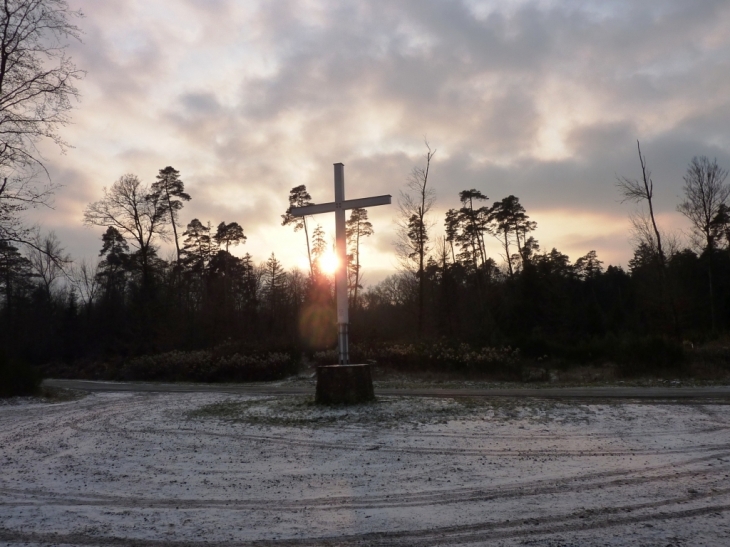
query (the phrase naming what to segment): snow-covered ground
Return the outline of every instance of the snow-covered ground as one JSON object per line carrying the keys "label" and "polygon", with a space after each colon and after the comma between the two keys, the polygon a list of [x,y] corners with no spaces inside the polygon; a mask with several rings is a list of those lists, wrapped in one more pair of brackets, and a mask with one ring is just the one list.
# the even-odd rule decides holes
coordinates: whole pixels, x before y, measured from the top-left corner
{"label": "snow-covered ground", "polygon": [[540,401],[460,400],[395,397],[354,408],[318,408],[305,396],[262,397],[224,394],[101,394],[59,404],[28,403],[0,406],[0,545],[148,545],[153,546],[234,545],[534,545],[543,546],[664,545],[730,545],[730,406],[715,404],[587,404]]}

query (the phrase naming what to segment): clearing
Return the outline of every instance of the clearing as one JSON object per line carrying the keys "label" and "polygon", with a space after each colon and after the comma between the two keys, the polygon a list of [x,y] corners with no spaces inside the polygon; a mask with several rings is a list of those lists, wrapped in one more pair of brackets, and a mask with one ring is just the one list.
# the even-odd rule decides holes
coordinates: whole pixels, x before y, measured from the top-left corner
{"label": "clearing", "polygon": [[730,406],[721,401],[674,403],[643,401],[573,401],[503,398],[444,398],[380,396],[376,403],[351,408],[314,406],[310,394],[178,393],[124,393],[94,393],[82,398],[50,404],[28,399],[0,406],[0,545],[135,545],[139,546],[258,545],[308,546],[333,545],[533,545],[537,546],[672,545],[729,545],[730,536]]}

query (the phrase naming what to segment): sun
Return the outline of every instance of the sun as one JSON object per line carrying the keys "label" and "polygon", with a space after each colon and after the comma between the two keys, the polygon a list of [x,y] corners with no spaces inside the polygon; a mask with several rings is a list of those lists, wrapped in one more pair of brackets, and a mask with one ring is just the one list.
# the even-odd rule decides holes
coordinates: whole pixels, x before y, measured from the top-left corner
{"label": "sun", "polygon": [[331,251],[326,251],[323,255],[319,257],[319,261],[320,270],[324,273],[330,275],[334,274],[338,268],[339,262],[334,252],[330,250]]}

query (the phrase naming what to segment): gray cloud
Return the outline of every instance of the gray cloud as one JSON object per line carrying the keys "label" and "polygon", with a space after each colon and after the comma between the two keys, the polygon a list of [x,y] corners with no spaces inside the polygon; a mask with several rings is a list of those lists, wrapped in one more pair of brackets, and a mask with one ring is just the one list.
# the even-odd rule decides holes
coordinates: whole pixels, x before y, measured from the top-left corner
{"label": "gray cloud", "polygon": [[[530,211],[564,211],[624,218],[630,207],[621,205],[613,183],[617,175],[640,176],[635,141],[640,139],[655,180],[658,207],[665,215],[673,212],[682,190],[682,175],[691,156],[705,154],[730,167],[730,4],[721,1],[519,2],[510,4],[432,0],[393,2],[245,2],[192,0],[107,3],[77,0],[86,13],[84,43],[69,50],[78,64],[89,72],[81,88],[85,98],[74,114],[75,124],[64,132],[77,150],[51,161],[52,174],[66,185],[58,197],[55,225],[77,223],[85,204],[124,172],[135,172],[148,182],[166,164],[179,168],[194,199],[184,209],[183,220],[239,220],[250,235],[248,247],[266,258],[268,248],[284,256],[300,241],[278,224],[290,187],[306,183],[316,202],[332,199],[332,162],[345,162],[349,197],[398,192],[413,166],[422,161],[424,135],[437,150],[431,180],[439,196],[438,212],[458,205],[458,190],[478,187],[494,200],[515,193]],[[630,245],[605,234],[596,222],[583,235],[542,242],[544,247],[596,247],[626,262]],[[377,233],[368,244],[382,254],[389,252],[394,208],[372,211]],[[260,249],[251,236],[263,238]]]}

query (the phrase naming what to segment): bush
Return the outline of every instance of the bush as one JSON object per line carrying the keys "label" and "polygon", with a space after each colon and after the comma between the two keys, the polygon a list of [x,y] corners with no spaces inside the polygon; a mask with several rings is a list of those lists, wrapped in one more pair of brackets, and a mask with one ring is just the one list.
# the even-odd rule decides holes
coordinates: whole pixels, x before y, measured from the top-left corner
{"label": "bush", "polygon": [[[501,347],[474,347],[464,343],[451,343],[443,341],[433,343],[368,345],[356,344],[351,345],[350,362],[374,362],[381,366],[407,371],[430,371],[474,373],[504,380],[519,380],[534,376],[537,369],[529,368],[530,361],[546,362],[553,368],[567,369],[582,364],[596,364],[615,363],[619,373],[624,376],[638,376],[650,374],[682,373],[687,359],[682,345],[671,339],[654,336],[609,336],[566,342],[538,336],[526,337],[520,340],[520,347],[528,358],[526,362],[521,359],[522,352],[509,346]],[[313,360],[320,365],[336,364],[338,356],[337,349],[314,353]],[[542,369],[542,376],[547,377],[547,369]]]}
{"label": "bush", "polygon": [[229,354],[206,350],[188,352],[174,351],[153,355],[143,356],[127,360],[116,373],[117,379],[128,380],[187,381],[210,382],[235,381],[243,382],[252,381],[266,381],[280,379],[296,372],[297,363],[286,353],[274,352],[246,355],[237,353]]}
{"label": "bush", "polygon": [[730,372],[730,342],[724,342],[728,345],[710,344],[700,347],[692,347],[688,349],[689,358],[693,363],[706,366],[716,367],[717,369]]}
{"label": "bush", "polygon": [[300,352],[293,347],[258,346],[254,347],[232,342],[225,342],[211,349],[192,351],[181,351],[175,350],[155,354],[130,357],[115,355],[103,360],[84,359],[69,363],[57,361],[47,363],[42,367],[45,377],[102,380],[186,381],[215,382],[237,381],[241,382],[277,380],[297,373]]}
{"label": "bush", "polygon": [[656,336],[626,336],[618,337],[610,334],[604,337],[580,340],[572,342],[564,342],[538,337],[528,337],[520,341],[520,346],[528,357],[540,359],[547,357],[553,360],[563,360],[563,367],[578,364],[599,363],[609,361],[617,364],[619,372],[625,376],[679,372],[686,359],[682,345],[672,339]]}
{"label": "bush", "polygon": [[[449,344],[444,341],[431,344],[393,344],[374,346],[352,345],[350,351],[350,362],[374,362],[381,366],[412,371],[429,370],[471,372],[513,378],[518,378],[520,374],[519,364],[520,356],[519,350],[508,347],[499,348],[487,347],[476,349],[467,344]],[[336,364],[339,354],[336,349],[314,353],[313,360],[320,365]]]}
{"label": "bush", "polygon": [[659,337],[638,337],[622,340],[615,351],[615,360],[619,365],[619,371],[626,376],[632,376],[650,373],[665,373],[669,372],[676,373],[680,371],[685,361],[684,351],[682,345],[674,341]]}
{"label": "bush", "polygon": [[11,359],[0,352],[0,397],[6,397],[22,395],[32,395],[38,391],[42,379],[37,370],[30,365],[24,362]]}

